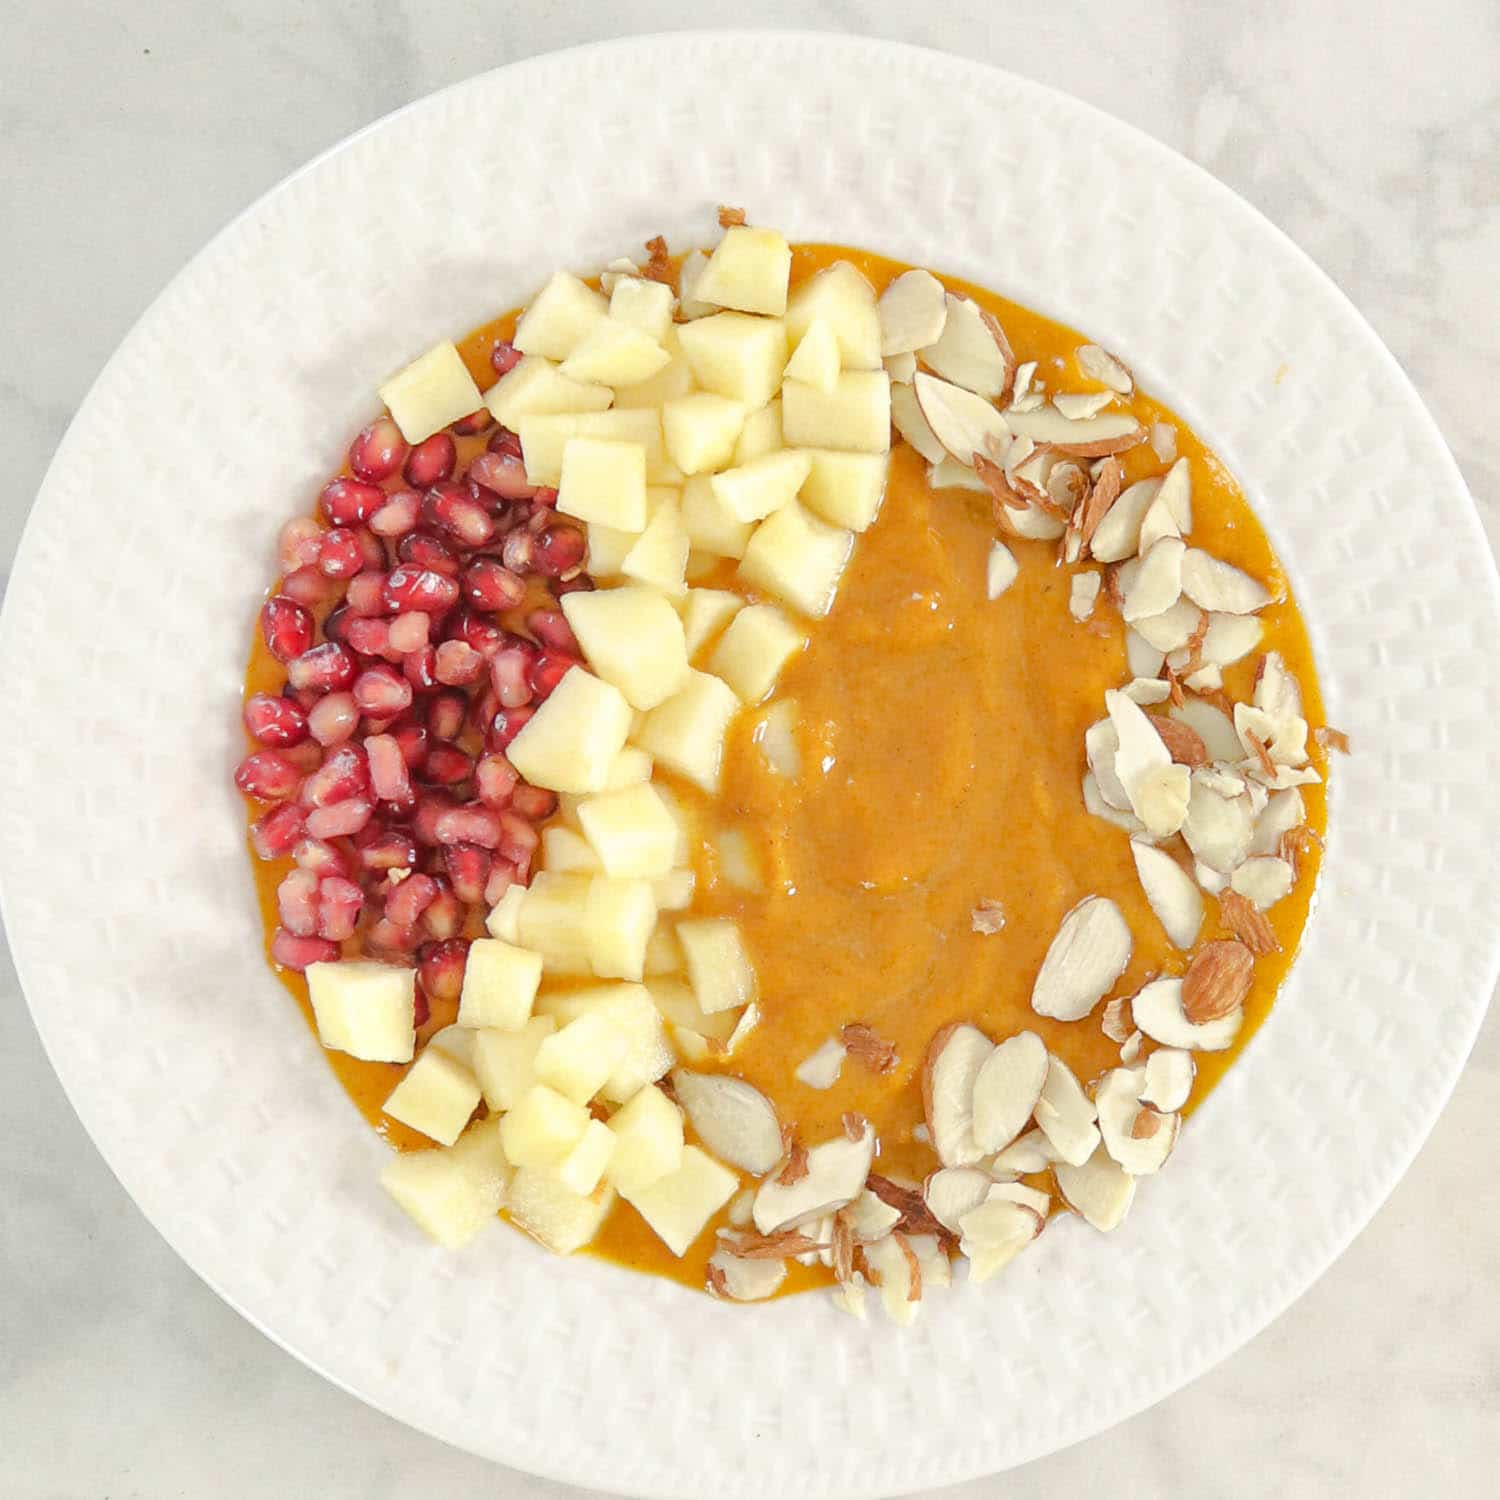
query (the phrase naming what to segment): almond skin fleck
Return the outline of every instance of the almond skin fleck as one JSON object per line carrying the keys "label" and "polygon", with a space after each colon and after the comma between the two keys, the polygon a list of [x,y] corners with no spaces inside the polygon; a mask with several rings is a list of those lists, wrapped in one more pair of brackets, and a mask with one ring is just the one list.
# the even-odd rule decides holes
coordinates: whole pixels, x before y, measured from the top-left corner
{"label": "almond skin fleck", "polygon": [[720,205],[718,209],[718,222],[721,228],[726,228],[746,225],[746,214],[743,208]]}
{"label": "almond skin fleck", "polygon": [[897,1060],[897,1049],[893,1044],[883,1039],[868,1025],[856,1022],[846,1025],[841,1029],[840,1038],[849,1055],[877,1074],[886,1074],[895,1067]]}
{"label": "almond skin fleck", "polygon": [[1161,715],[1150,715],[1151,722],[1171,755],[1173,761],[1195,770],[1210,764],[1205,743],[1200,735],[1188,725],[1177,720]]}
{"label": "almond skin fleck", "polygon": [[1254,954],[1242,941],[1222,940],[1207,944],[1196,954],[1184,976],[1182,994],[1184,1012],[1191,1023],[1197,1025],[1220,1019],[1242,1005],[1249,992],[1253,976]]}

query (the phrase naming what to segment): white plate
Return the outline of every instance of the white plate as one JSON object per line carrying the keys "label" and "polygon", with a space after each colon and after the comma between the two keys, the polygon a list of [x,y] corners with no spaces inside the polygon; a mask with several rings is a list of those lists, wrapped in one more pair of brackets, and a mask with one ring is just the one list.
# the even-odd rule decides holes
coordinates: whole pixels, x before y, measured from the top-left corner
{"label": "white plate", "polygon": [[[227,228],[168,288],[112,358],[62,444],[26,531],[0,628],[6,690],[0,864],[14,956],[50,1057],[90,1134],[140,1208],[198,1273],[269,1335],[346,1389],[414,1426],[524,1470],[649,1495],[888,1494],[999,1470],[1088,1435],[1158,1399],[1240,1345],[1311,1283],[1370,1216],[1414,1155],[1461,1068],[1495,977],[1497,935],[1476,897],[1494,887],[1500,808],[1491,786],[1500,619],[1492,564],[1458,473],[1414,391],[1367,325],[1301,253],[1227,190],[1162,147],[1058,93],[944,55],[828,36],[712,34],[636,40],[543,58],[478,78],[406,109],[316,161]],[[1358,754],[1337,768],[1327,869],[1306,950],[1274,1015],[1112,1239],[1059,1223],[997,1283],[937,1298],[913,1331],[853,1323],[817,1296],[745,1312],[584,1258],[559,1263],[503,1229],[456,1255],[426,1247],[375,1184],[384,1147],[356,1116],[284,993],[263,967],[233,768],[242,662],[279,524],[307,506],[391,368],[525,296],[554,266],[596,267],[661,230],[676,244],[705,240],[718,202],[741,203],[797,238],[837,238],[969,277],[1074,323],[1116,350],[1218,448],[1268,522],[1311,621],[1332,721],[1351,732]]]}

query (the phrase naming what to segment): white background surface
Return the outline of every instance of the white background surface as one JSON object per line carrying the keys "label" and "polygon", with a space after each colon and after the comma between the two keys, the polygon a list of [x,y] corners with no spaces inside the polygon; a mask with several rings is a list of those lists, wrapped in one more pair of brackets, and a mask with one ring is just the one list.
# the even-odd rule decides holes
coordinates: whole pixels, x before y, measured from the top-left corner
{"label": "white background surface", "polygon": [[[0,112],[0,428],[9,437],[0,542],[8,558],[49,454],[90,379],[147,301],[212,231],[287,171],[369,120],[440,85],[513,58],[606,35],[703,23],[701,5],[560,3],[254,5],[214,16],[183,0],[90,6],[71,0],[22,0]],[[1489,415],[1499,374],[1493,268],[1500,260],[1500,18],[1485,0],[1455,0],[1425,17],[1389,4],[1258,6],[975,4],[875,5],[740,4],[739,23],[806,24],[897,37],[997,62],[1084,96],[1193,156],[1268,213],[1338,278],[1414,376],[1450,440],[1495,534],[1500,452]],[[6,1451],[6,1494],[39,1497],[296,1496],[561,1496],[567,1491],[501,1471],[413,1434],[324,1385],[242,1323],[176,1261],[114,1184],[60,1097],[7,972],[0,1022],[0,1439]],[[1500,1424],[1500,1213],[1475,1168],[1500,1148],[1493,1110],[1500,1050],[1492,1023],[1437,1134],[1394,1200],[1332,1273],[1249,1349],[1159,1409],[1072,1451],[954,1495],[1053,1496],[1120,1474],[1123,1496],[1489,1493]],[[87,918],[87,891],[58,892]],[[129,508],[129,461],[122,462],[119,504]]]}

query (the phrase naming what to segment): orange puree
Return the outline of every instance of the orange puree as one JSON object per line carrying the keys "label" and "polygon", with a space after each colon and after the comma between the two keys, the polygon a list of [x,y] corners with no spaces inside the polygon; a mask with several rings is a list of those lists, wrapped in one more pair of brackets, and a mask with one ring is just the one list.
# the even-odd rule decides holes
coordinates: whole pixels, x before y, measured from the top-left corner
{"label": "orange puree", "polygon": [[[994,534],[988,496],[957,489],[930,491],[920,457],[898,442],[879,520],[859,539],[830,616],[812,626],[810,647],[784,671],[775,697],[797,701],[802,775],[794,784],[770,771],[751,736],[756,717],[745,713],[731,730],[721,794],[713,799],[677,783],[707,833],[743,829],[760,859],[763,888],[748,894],[719,877],[710,843],[700,852],[694,914],[733,916],[740,923],[759,975],[761,1023],[724,1066],[763,1090],[806,1145],[839,1133],[842,1112],[856,1109],[874,1124],[882,1147],[876,1170],[920,1179],[938,1163],[913,1133],[921,1119],[920,1068],[930,1038],[949,1021],[971,1020],[996,1039],[1030,1027],[1086,1081],[1119,1062],[1119,1051],[1093,1020],[1065,1025],[1037,1016],[1028,1003],[1033,979],[1064,914],[1090,892],[1115,899],[1135,936],[1133,959],[1113,993],[1129,995],[1152,974],[1184,969],[1143,896],[1124,832],[1087,814],[1081,798],[1084,730],[1103,714],[1104,691],[1127,680],[1121,620],[1106,602],[1082,625],[1068,613],[1071,570],[1056,565],[1057,543],[1008,541],[1021,567],[1016,583],[995,602],[985,598],[986,559]],[[1283,600],[1264,611],[1262,648],[1224,674],[1229,697],[1248,700],[1260,651],[1277,649],[1301,683],[1309,723],[1323,722],[1307,632],[1269,542],[1233,479],[1175,415],[1142,395],[1130,403],[1142,422],[1169,421],[1193,469],[1193,543],[1260,578]],[[1200,1055],[1193,1104],[1201,1101],[1265,1018],[1292,961],[1311,905],[1319,855],[1311,850],[1294,891],[1268,913],[1283,951],[1258,960],[1244,1027],[1232,1051]],[[1053,389],[1093,389],[1071,363],[1081,335],[973,286],[948,281],[998,315],[1017,354]],[[610,1259],[702,1286],[711,1233],[677,1261],[631,1209],[618,1207],[594,1248]],[[863,1021],[899,1049],[896,1068],[878,1077],[849,1057],[836,1087],[820,1093],[795,1081],[792,1070],[845,1023]],[[380,1104],[403,1070],[327,1054],[360,1109],[400,1147],[428,1143],[380,1116]],[[879,289],[906,266],[838,246],[800,246],[794,255],[794,281],[838,258],[852,259]],[[287,865],[256,865],[267,936],[275,929],[275,888]],[[984,899],[1000,903],[1006,926],[993,936],[972,932],[971,912]],[[508,319],[479,330],[463,346],[477,372]],[[1125,456],[1127,482],[1165,467],[1144,445]],[[280,683],[280,668],[257,646],[249,689]],[[1323,787],[1303,788],[1311,827],[1324,831]],[[789,1289],[827,1281],[829,1273],[792,1267]],[[1227,936],[1209,899],[1202,940]],[[306,1006],[302,977],[284,973],[283,980]],[[704,582],[730,587],[732,563]]]}

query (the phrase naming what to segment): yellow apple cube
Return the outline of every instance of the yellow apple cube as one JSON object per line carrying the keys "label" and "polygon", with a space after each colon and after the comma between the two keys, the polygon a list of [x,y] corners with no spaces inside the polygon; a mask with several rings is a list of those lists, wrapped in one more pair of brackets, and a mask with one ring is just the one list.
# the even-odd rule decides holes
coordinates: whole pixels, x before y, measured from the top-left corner
{"label": "yellow apple cube", "polygon": [[607,315],[591,327],[560,367],[560,373],[571,379],[617,387],[628,387],[653,377],[669,363],[670,357],[657,341],[629,323]]}
{"label": "yellow apple cube", "polygon": [[479,409],[484,404],[479,391],[456,348],[450,341],[437,345],[382,385],[378,393],[408,443],[418,443],[455,421]]}
{"label": "yellow apple cube", "polygon": [[639,277],[625,277],[616,282],[610,297],[609,318],[633,327],[664,348],[672,323],[674,296],[669,285]]}
{"label": "yellow apple cube", "polygon": [[601,411],[522,415],[517,430],[530,484],[560,486],[565,448],[573,438],[587,438],[640,445],[646,452],[646,483],[679,483],[681,475],[667,459],[658,411],[649,409],[617,409]]}
{"label": "yellow apple cube", "polygon": [[800,381],[788,380],[782,387],[784,439],[789,445],[883,454],[890,448],[890,380],[885,371],[854,370],[840,374],[831,393]]}
{"label": "yellow apple cube", "polygon": [[715,495],[732,516],[742,522],[758,521],[791,502],[810,474],[811,458],[796,449],[782,449],[710,477],[710,483]]}
{"label": "yellow apple cube", "polygon": [[778,316],[786,310],[792,253],[783,235],[773,230],[741,225],[729,227],[694,282],[691,295],[695,301],[746,312]]}
{"label": "yellow apple cube", "polygon": [[305,972],[319,1038],[323,1046],[365,1061],[400,1063],[411,1061],[415,1048],[415,970],[376,962],[350,960],[310,964]]}
{"label": "yellow apple cube", "polygon": [[628,1040],[604,1011],[586,1013],[562,1026],[541,1042],[534,1061],[534,1068],[539,1080],[576,1105],[586,1104],[603,1085],[624,1055]]}
{"label": "yellow apple cube", "polygon": [[603,789],[611,766],[626,742],[632,723],[631,707],[617,688],[579,667],[569,670],[508,747],[507,755],[514,769],[533,785],[560,792],[588,793]]}
{"label": "yellow apple cube", "polygon": [[625,531],[641,531],[647,523],[646,482],[646,455],[643,445],[579,437],[568,440],[564,449],[557,505],[558,511],[592,523],[596,522]]}
{"label": "yellow apple cube", "polygon": [[513,343],[524,354],[539,355],[555,361],[565,361],[585,336],[606,314],[608,305],[605,298],[571,273],[558,270],[532,301],[519,319]]}
{"label": "yellow apple cube", "polygon": [[508,1209],[512,1222],[555,1254],[570,1255],[591,1242],[615,1203],[615,1191],[606,1184],[586,1196],[580,1196],[564,1185],[554,1170],[543,1168],[522,1168],[516,1172],[509,1189]]}
{"label": "yellow apple cube", "polygon": [[612,877],[654,880],[672,870],[678,834],[677,823],[656,789],[647,782],[589,798],[579,804],[578,815],[586,837],[606,873]]}
{"label": "yellow apple cube", "polygon": [[756,997],[756,976],[737,925],[729,918],[709,918],[679,921],[676,934],[684,952],[689,981],[701,1010],[709,1015],[748,1004]]}
{"label": "yellow apple cube", "polygon": [[753,523],[738,520],[719,498],[713,487],[714,476],[704,474],[688,479],[682,493],[681,516],[692,549],[700,553],[722,557],[741,558],[753,530]]}
{"label": "yellow apple cube", "polygon": [[598,856],[585,838],[575,831],[561,824],[554,824],[544,829],[541,838],[541,866],[552,873],[598,873],[602,868]]}
{"label": "yellow apple cube", "polygon": [[672,1065],[675,1056],[663,1028],[662,1019],[646,988],[640,983],[618,983],[545,995],[539,1004],[563,1026],[588,1015],[601,1015],[626,1038],[626,1051],[599,1091],[601,1098],[616,1103],[624,1102],[646,1085],[656,1082]]}
{"label": "yellow apple cube", "polygon": [[519,913],[526,896],[526,887],[519,884],[513,884],[507,888],[486,919],[486,928],[491,936],[514,945],[519,945]]}
{"label": "yellow apple cube", "polygon": [[622,879],[599,874],[591,880],[587,918],[590,940],[590,964],[596,977],[638,981],[643,978],[645,954],[657,917],[652,881],[644,879]]}
{"label": "yellow apple cube", "polygon": [[500,1143],[498,1118],[475,1123],[453,1145],[445,1148],[399,1153],[390,1160],[382,1172],[382,1184],[397,1204],[435,1241],[449,1249],[463,1246],[495,1219],[506,1199],[513,1172]]}
{"label": "yellow apple cube", "polygon": [[841,369],[839,343],[831,323],[825,317],[815,316],[801,337],[785,369],[784,378],[802,381],[829,395],[834,391]]}
{"label": "yellow apple cube", "polygon": [[759,604],[744,608],[734,617],[709,660],[708,669],[727,683],[745,705],[757,703],[770,692],[787,661],[805,647],[808,637],[775,605]]}
{"label": "yellow apple cube", "polygon": [[652,980],[648,988],[660,1014],[672,1026],[680,1046],[684,1033],[695,1036],[702,1042],[712,1041],[721,1045],[727,1044],[739,1021],[739,1012],[731,1009],[709,1015],[702,1010],[691,987],[677,978],[658,978]]}
{"label": "yellow apple cube", "polygon": [[690,546],[690,540],[683,524],[678,501],[664,499],[654,507],[645,529],[621,562],[621,575],[674,596],[682,594],[686,588],[685,575]]}
{"label": "yellow apple cube", "polygon": [[581,1196],[591,1194],[603,1177],[616,1149],[616,1138],[604,1122],[592,1119],[579,1142],[556,1168],[557,1177],[564,1187]]}
{"label": "yellow apple cube", "polygon": [[661,1089],[649,1085],[639,1091],[610,1118],[607,1126],[614,1138],[614,1150],[606,1170],[609,1181],[623,1193],[638,1192],[680,1168],[684,1146],[684,1133],[682,1112]]}
{"label": "yellow apple cube", "polygon": [[692,250],[684,257],[679,272],[679,314],[683,320],[695,320],[714,312],[714,304],[696,300],[694,293],[697,281],[707,263],[708,256],[701,250]]}
{"label": "yellow apple cube", "polygon": [[605,789],[610,791],[622,789],[650,781],[654,767],[650,756],[636,747],[627,745],[617,757],[611,768]]}
{"label": "yellow apple cube", "polygon": [[480,1102],[481,1091],[474,1072],[445,1051],[429,1048],[424,1051],[386,1099],[382,1109],[385,1114],[446,1146],[457,1140]]}
{"label": "yellow apple cube", "polygon": [[[543,1082],[539,1082],[526,1092],[502,1118],[500,1137],[507,1159],[517,1167],[555,1166],[567,1155],[582,1137],[591,1117],[581,1103],[573,1101]],[[555,1041],[559,1032],[543,1040],[543,1047]]]}
{"label": "yellow apple cube", "polygon": [[729,312],[707,317],[678,329],[679,344],[699,387],[738,402],[753,410],[765,407],[776,394],[782,382],[788,349],[786,329],[782,321]]}
{"label": "yellow apple cube", "polygon": [[691,669],[687,682],[677,694],[649,712],[635,738],[638,745],[652,755],[657,764],[677,772],[711,794],[718,790],[725,732],[740,703],[732,690],[720,678]]}
{"label": "yellow apple cube", "polygon": [[[691,904],[696,885],[696,873],[690,868],[677,868],[656,879],[652,884],[658,911],[683,911]],[[665,939],[666,929],[659,925],[647,950],[647,973],[676,972],[681,966],[680,948],[672,936],[671,945],[678,953],[676,960],[664,967],[652,968],[652,963],[664,963],[658,937]]]}
{"label": "yellow apple cube", "polygon": [[840,261],[802,282],[789,296],[785,319],[791,344],[799,346],[815,320],[823,320],[831,329],[837,341],[841,368],[845,371],[882,369],[880,326],[874,291],[867,279],[851,263]]}
{"label": "yellow apple cube", "polygon": [[535,875],[520,907],[517,919],[517,934],[523,946],[541,954],[544,972],[550,974],[590,974],[587,911],[590,876],[576,873],[555,873],[544,870]]}
{"label": "yellow apple cube", "polygon": [[684,1146],[679,1168],[648,1184],[620,1194],[630,1202],[675,1256],[681,1257],[703,1232],[709,1221],[739,1188],[739,1176],[696,1146]]}
{"label": "yellow apple cube", "polygon": [[667,598],[656,589],[635,585],[566,594],[562,601],[563,612],[589,662],[600,679],[616,688],[630,705],[641,710],[654,707],[679,691],[687,677],[688,666],[683,623]]}
{"label": "yellow apple cube", "polygon": [[662,431],[668,456],[684,474],[690,475],[720,469],[729,464],[746,415],[745,404],[704,390],[666,403],[661,410]]}
{"label": "yellow apple cube", "polygon": [[669,357],[668,363],[651,378],[635,385],[617,389],[614,394],[615,409],[658,408],[670,400],[684,396],[698,389],[698,383],[680,342],[678,326],[672,324],[659,342]]}
{"label": "yellow apple cube", "polygon": [[855,453],[823,448],[802,449],[810,461],[809,474],[800,492],[801,502],[823,520],[854,532],[863,532],[874,521],[884,496],[890,460],[886,454]]}
{"label": "yellow apple cube", "polygon": [[594,523],[587,526],[587,571],[596,579],[605,579],[619,576],[624,559],[638,540],[640,533]]}
{"label": "yellow apple cube", "polygon": [[511,1109],[539,1081],[535,1073],[535,1055],[542,1041],[556,1030],[556,1020],[549,1016],[532,1016],[519,1031],[482,1030],[472,1033],[472,1056],[475,1074],[487,1107],[497,1112]]}
{"label": "yellow apple cube", "polygon": [[[683,968],[685,960],[671,924],[659,921],[648,944],[644,974],[649,978],[678,974]],[[692,871],[681,871],[656,882],[654,888],[659,893],[666,882],[681,874],[692,875]]]}
{"label": "yellow apple cube", "polygon": [[850,532],[827,524],[796,503],[784,507],[761,523],[752,536],[738,570],[743,579],[815,619],[826,615],[832,606],[838,584],[851,553],[854,539]]}
{"label": "yellow apple cube", "polygon": [[468,950],[457,1021],[463,1027],[515,1030],[524,1025],[530,1015],[541,977],[543,961],[539,953],[492,938],[484,938],[473,941]]}
{"label": "yellow apple cube", "polygon": [[553,362],[540,356],[526,355],[484,394],[484,404],[500,424],[515,432],[523,415],[602,412],[611,405],[614,394],[604,386],[585,384],[561,375]]}
{"label": "yellow apple cube", "polygon": [[743,466],[755,459],[784,448],[781,400],[777,397],[748,415],[737,442],[732,462],[736,467]]}
{"label": "yellow apple cube", "polygon": [[682,615],[686,651],[690,661],[700,649],[729,623],[743,606],[743,600],[730,590],[690,589],[683,603]]}

